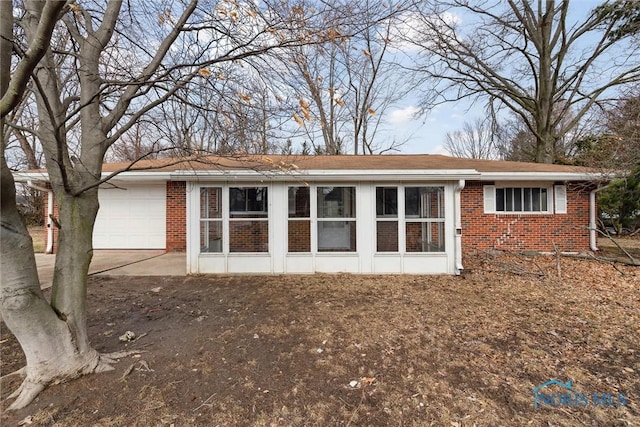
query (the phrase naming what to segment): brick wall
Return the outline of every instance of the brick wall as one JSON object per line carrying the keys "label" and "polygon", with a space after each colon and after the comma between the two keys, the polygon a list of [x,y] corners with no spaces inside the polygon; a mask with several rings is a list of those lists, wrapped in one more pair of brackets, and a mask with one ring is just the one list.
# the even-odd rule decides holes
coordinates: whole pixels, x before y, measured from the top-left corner
{"label": "brick wall", "polygon": [[484,214],[483,186],[481,182],[467,182],[461,196],[462,244],[464,254],[468,255],[481,251],[490,249],[522,251],[526,250],[545,251],[554,251],[554,242],[560,251],[582,251],[589,250],[589,190],[572,183],[567,184],[567,214]]}
{"label": "brick wall", "polygon": [[250,221],[252,220],[238,220],[229,222],[229,252],[268,252],[269,248],[268,239],[268,221],[262,220]]}
{"label": "brick wall", "polygon": [[377,221],[376,225],[377,229],[376,231],[377,249],[378,252],[398,252],[398,221]]}
{"label": "brick wall", "polygon": [[166,252],[186,252],[186,239],[187,235],[186,226],[186,183],[181,181],[168,181],[166,185]]}
{"label": "brick wall", "polygon": [[311,228],[310,230],[311,222],[308,220],[288,220],[288,252],[311,252],[311,247],[310,236]]}

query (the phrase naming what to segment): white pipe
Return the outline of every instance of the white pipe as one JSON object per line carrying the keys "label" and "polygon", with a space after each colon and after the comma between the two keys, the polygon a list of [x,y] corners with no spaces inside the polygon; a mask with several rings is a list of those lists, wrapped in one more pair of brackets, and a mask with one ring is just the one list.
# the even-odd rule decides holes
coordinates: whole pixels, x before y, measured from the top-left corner
{"label": "white pipe", "polygon": [[47,245],[45,251],[46,254],[53,254],[53,246],[54,244],[53,239],[54,233],[52,221],[54,199],[53,198],[53,191],[47,188],[39,186],[33,183],[34,182],[30,180],[26,183],[28,187],[41,191],[47,192],[48,196],[47,203],[48,203],[47,210]]}
{"label": "white pipe", "polygon": [[598,191],[597,189],[590,192],[589,205],[589,235],[590,247],[591,251],[598,251],[597,242],[596,205],[596,192]]}
{"label": "white pipe", "polygon": [[460,179],[454,187],[454,219],[455,247],[455,273],[459,274],[463,271],[462,256],[462,236],[461,213],[461,192],[465,186],[465,179]]}

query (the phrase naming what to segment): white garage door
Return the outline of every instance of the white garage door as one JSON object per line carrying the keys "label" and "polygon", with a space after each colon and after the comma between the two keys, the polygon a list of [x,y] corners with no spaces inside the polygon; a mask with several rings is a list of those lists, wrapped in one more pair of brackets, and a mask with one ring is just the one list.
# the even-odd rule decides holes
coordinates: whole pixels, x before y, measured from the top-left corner
{"label": "white garage door", "polygon": [[95,249],[166,249],[166,185],[162,184],[140,185],[118,184],[120,188],[101,188],[99,192],[100,207],[96,221],[93,236],[93,245]]}

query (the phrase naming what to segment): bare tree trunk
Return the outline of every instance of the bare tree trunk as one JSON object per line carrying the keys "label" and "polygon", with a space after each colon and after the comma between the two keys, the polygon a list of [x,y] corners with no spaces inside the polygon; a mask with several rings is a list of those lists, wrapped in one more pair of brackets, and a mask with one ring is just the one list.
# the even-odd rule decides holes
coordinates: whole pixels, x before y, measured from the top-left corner
{"label": "bare tree trunk", "polygon": [[23,384],[9,397],[17,397],[8,409],[18,409],[25,406],[32,401],[34,397],[50,383],[76,377],[85,373],[110,369],[109,365],[102,365],[100,355],[89,347],[81,351],[76,346],[78,342],[64,316],[59,317],[43,296],[40,288],[32,242],[24,222],[16,207],[14,181],[11,173],[7,166],[3,152],[1,160],[1,170],[0,241],[0,279],[2,286],[0,297],[0,312],[3,320],[19,342],[25,354],[27,364],[23,371],[24,379]]}
{"label": "bare tree trunk", "polygon": [[87,334],[86,325],[87,308],[86,303],[87,281],[89,266],[93,255],[92,240],[93,228],[98,209],[97,190],[93,189],[76,196],[65,193],[57,194],[57,200],[60,211],[60,225],[59,243],[53,280],[56,285],[53,289],[51,300],[51,305],[67,323],[76,341],[77,348],[81,352],[86,352],[91,350]]}

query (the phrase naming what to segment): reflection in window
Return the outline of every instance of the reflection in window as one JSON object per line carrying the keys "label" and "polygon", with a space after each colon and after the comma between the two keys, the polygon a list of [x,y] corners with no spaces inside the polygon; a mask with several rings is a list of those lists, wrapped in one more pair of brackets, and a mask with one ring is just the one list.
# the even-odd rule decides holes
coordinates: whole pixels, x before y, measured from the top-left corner
{"label": "reflection in window", "polygon": [[267,187],[249,187],[245,188],[231,187],[229,190],[229,204],[230,208],[229,229],[229,252],[269,252],[269,236]]}
{"label": "reflection in window", "polygon": [[219,253],[223,251],[222,243],[223,239],[222,228],[222,188],[218,187],[205,187],[200,189],[200,252]]}
{"label": "reflection in window", "polygon": [[341,251],[356,252],[356,205],[355,196],[356,192],[355,187],[317,187],[317,213],[318,221],[317,225],[318,237],[318,251],[322,252],[333,251]]}
{"label": "reflection in window", "polygon": [[406,252],[444,252],[445,248],[444,219],[444,187],[405,187],[405,220]]}

